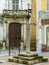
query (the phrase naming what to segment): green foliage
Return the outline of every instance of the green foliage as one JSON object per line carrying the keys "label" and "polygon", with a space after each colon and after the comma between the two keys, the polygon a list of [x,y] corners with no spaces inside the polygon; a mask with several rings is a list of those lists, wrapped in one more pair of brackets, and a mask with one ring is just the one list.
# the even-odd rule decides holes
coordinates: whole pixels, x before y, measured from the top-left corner
{"label": "green foliage", "polygon": [[12,18],[16,18],[17,15],[16,14],[12,14],[11,16]]}
{"label": "green foliage", "polygon": [[9,17],[11,15],[9,13],[6,13],[2,14],[2,17]]}
{"label": "green foliage", "polygon": [[2,16],[3,17],[10,17],[14,18],[19,17],[26,17],[26,14],[23,14],[19,15],[21,14],[17,15],[16,13],[12,14],[7,13],[3,13]]}

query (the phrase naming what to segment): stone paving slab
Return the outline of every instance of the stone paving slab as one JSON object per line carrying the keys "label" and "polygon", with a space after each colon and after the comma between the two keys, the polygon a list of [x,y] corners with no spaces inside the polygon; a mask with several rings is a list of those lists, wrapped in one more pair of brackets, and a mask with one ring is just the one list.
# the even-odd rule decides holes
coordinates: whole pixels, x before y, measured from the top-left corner
{"label": "stone paving slab", "polygon": [[[20,64],[11,62],[8,62],[4,63],[0,63],[0,65],[20,65]],[[23,64],[21,64],[21,65],[22,65]]]}
{"label": "stone paving slab", "polygon": [[5,62],[7,63],[0,63],[0,65],[18,65],[18,64],[10,62]]}
{"label": "stone paving slab", "polygon": [[[25,64],[20,64],[11,62],[7,62],[5,63],[0,63],[0,65],[23,65]],[[34,64],[35,65],[49,65],[49,62],[45,63],[44,63]]]}
{"label": "stone paving slab", "polygon": [[42,65],[49,65],[49,62],[41,64]]}
{"label": "stone paving slab", "polygon": [[7,63],[8,59],[8,58],[12,58],[12,56],[0,56],[0,60],[5,60]]}
{"label": "stone paving slab", "polygon": [[33,65],[49,65],[49,62],[45,63],[41,63],[35,64]]}

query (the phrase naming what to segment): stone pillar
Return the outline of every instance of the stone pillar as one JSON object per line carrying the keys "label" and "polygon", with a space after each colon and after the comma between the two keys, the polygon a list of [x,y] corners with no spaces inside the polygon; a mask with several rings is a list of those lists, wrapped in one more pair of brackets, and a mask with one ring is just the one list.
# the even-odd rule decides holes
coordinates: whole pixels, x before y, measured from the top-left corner
{"label": "stone pillar", "polygon": [[27,23],[26,32],[26,53],[28,53],[29,55],[30,51],[30,25],[31,24]]}
{"label": "stone pillar", "polygon": [[24,45],[26,48],[26,29],[27,25],[25,23],[24,28]]}
{"label": "stone pillar", "polygon": [[21,30],[21,38],[22,36],[21,48],[23,51],[25,44],[26,46],[26,26],[27,25],[23,24]]}
{"label": "stone pillar", "polygon": [[24,25],[21,25],[21,50],[23,50],[23,46],[24,42],[23,44],[23,39],[24,33],[23,35],[24,31]]}
{"label": "stone pillar", "polygon": [[5,46],[9,47],[9,23],[7,21],[7,25],[6,32],[7,30],[6,35],[6,37],[7,45]]}
{"label": "stone pillar", "polygon": [[5,49],[5,42],[3,42],[3,48],[1,49]]}
{"label": "stone pillar", "polygon": [[6,35],[6,24],[4,22],[4,26],[3,33],[4,31],[3,36],[3,49],[5,49],[5,45]]}
{"label": "stone pillar", "polygon": [[[21,28],[22,26],[21,31],[21,35],[23,43],[22,41],[21,43],[21,49],[23,50],[25,46],[26,48],[26,24],[22,24]],[[24,17],[24,21],[21,21],[25,23],[26,23],[26,19]]]}

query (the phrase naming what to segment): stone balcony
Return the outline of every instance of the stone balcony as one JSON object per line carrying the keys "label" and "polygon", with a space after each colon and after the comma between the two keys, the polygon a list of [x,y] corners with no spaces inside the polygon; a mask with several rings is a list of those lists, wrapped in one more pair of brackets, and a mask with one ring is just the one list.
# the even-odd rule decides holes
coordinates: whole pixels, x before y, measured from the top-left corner
{"label": "stone balcony", "polygon": [[3,17],[10,17],[15,18],[18,17],[16,18],[21,17],[27,17],[27,10],[3,10],[2,18]]}

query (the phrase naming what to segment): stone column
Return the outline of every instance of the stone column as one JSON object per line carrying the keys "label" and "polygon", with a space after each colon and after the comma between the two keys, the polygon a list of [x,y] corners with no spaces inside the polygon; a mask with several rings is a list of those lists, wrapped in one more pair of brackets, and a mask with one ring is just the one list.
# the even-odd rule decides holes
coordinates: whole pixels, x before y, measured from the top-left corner
{"label": "stone column", "polygon": [[21,50],[23,50],[23,39],[24,27],[25,26],[21,25],[21,39],[22,37],[21,42]]}
{"label": "stone column", "polygon": [[3,36],[3,49],[5,49],[5,45],[6,35],[6,24],[4,22],[4,28],[3,33],[4,31]]}
{"label": "stone column", "polygon": [[3,42],[3,48],[1,49],[5,49],[5,42]]}
{"label": "stone column", "polygon": [[[21,49],[23,50],[25,46],[26,48],[26,24],[22,24],[21,33],[23,43],[22,41],[21,44]],[[21,22],[26,23],[26,19],[24,17],[24,21]]]}
{"label": "stone column", "polygon": [[6,37],[7,45],[5,46],[9,47],[9,23],[7,21],[7,25],[6,32],[7,30],[6,35]]}
{"label": "stone column", "polygon": [[21,30],[22,41],[21,44],[21,48],[23,51],[25,44],[26,46],[26,26],[27,25],[23,24]]}
{"label": "stone column", "polygon": [[30,51],[30,25],[31,24],[27,23],[26,32],[26,53],[28,53],[29,55]]}

